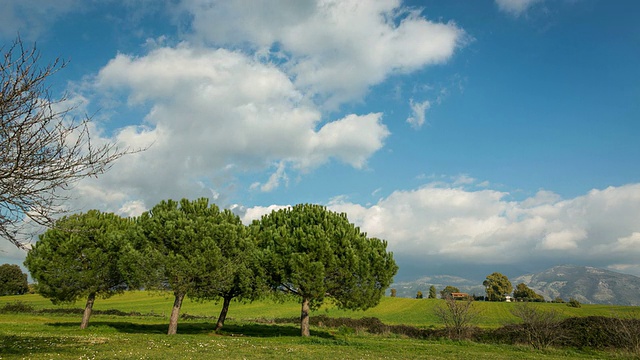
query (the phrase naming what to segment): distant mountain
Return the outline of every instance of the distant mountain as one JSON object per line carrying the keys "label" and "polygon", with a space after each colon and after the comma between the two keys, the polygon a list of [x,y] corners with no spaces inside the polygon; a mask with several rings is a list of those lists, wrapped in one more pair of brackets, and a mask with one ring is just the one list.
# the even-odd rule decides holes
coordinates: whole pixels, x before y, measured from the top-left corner
{"label": "distant mountain", "polygon": [[[572,297],[585,304],[610,304],[640,306],[640,277],[633,276],[593,267],[562,265],[534,274],[524,275],[510,279],[514,287],[520,283],[524,283],[549,300],[559,297],[567,301]],[[396,289],[398,297],[415,298],[417,291],[421,291],[426,299],[430,285],[436,286],[438,293],[448,285],[454,286],[469,294],[484,295],[485,289],[481,282],[450,275],[436,275],[423,277],[414,281],[409,281],[394,283],[389,287]]]}
{"label": "distant mountain", "polygon": [[563,265],[554,267],[536,274],[530,274],[511,279],[512,284],[524,283],[549,300],[560,297],[567,301],[571,296],[582,303],[627,305],[640,306],[640,277],[618,273],[602,269],[582,266]]}
{"label": "distant mountain", "polygon": [[397,292],[397,297],[403,297],[414,298],[419,290],[422,292],[425,299],[428,295],[430,286],[435,286],[439,296],[439,292],[447,286],[453,286],[458,288],[461,292],[465,292],[471,294],[482,295],[485,293],[485,289],[480,282],[455,276],[445,275],[437,275],[433,276],[426,276],[414,281],[393,283],[389,288],[395,288]]}

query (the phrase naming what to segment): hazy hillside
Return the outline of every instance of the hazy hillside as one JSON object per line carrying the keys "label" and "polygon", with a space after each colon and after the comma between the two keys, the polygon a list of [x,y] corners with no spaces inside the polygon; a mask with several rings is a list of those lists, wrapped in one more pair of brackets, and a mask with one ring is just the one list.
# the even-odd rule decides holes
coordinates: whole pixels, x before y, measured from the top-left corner
{"label": "hazy hillside", "polygon": [[404,297],[415,298],[417,291],[422,291],[424,298],[428,296],[430,286],[435,286],[439,297],[439,292],[447,286],[454,286],[460,289],[460,291],[471,294],[482,295],[485,293],[485,289],[480,282],[459,277],[447,275],[437,275],[433,276],[426,276],[414,281],[406,282],[400,282],[392,284],[391,288],[396,288],[398,297]]}
{"label": "hazy hillside", "polygon": [[[591,267],[567,265],[554,267],[536,274],[528,274],[510,279],[514,287],[519,283],[524,283],[549,300],[560,297],[566,300],[573,297],[582,303],[629,305],[640,306],[640,277],[618,273],[602,269]],[[410,281],[394,283],[391,287],[397,289],[397,296],[412,298],[416,296],[417,291],[421,291],[426,298],[430,286],[434,285],[438,292],[448,285],[457,287],[462,291],[470,294],[483,295],[485,291],[481,281],[465,279],[461,277],[446,275],[438,275],[436,276],[426,276],[414,281]]]}
{"label": "hazy hillside", "polygon": [[640,277],[618,273],[602,269],[582,266],[563,265],[554,267],[539,273],[520,276],[511,280],[514,285],[522,282],[549,300],[560,297],[566,300],[572,297],[583,303],[630,305],[640,305]]}

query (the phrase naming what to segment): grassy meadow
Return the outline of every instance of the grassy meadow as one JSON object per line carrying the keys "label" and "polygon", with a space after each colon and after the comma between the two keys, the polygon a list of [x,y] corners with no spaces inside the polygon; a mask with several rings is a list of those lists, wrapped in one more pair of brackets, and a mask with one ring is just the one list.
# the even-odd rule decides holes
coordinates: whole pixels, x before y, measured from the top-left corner
{"label": "grassy meadow", "polygon": [[[564,359],[568,358],[595,359],[609,358],[614,359],[633,358],[623,353],[568,349],[535,350],[526,346],[496,345],[445,340],[418,340],[392,334],[375,335],[344,328],[313,326],[311,338],[300,338],[297,324],[274,321],[278,319],[299,317],[300,305],[294,301],[277,302],[266,300],[250,303],[232,303],[225,327],[221,333],[214,333],[215,323],[221,304],[185,300],[181,313],[191,315],[188,319],[180,319],[177,336],[165,336],[173,298],[168,294],[129,292],[108,299],[97,299],[93,310],[119,310],[126,313],[135,312],[143,316],[93,315],[88,330],[79,330],[81,315],[44,312],[0,314],[0,359],[253,359],[257,358],[300,359],[447,359],[460,357],[478,359]],[[433,307],[442,300],[422,300],[386,297],[376,308],[357,312],[339,310],[329,304],[311,314],[311,316],[347,317],[351,318],[374,317],[389,325],[409,325],[421,328],[440,327],[433,313]],[[537,304],[542,307],[555,309],[565,316],[624,316],[635,313],[636,308],[619,306],[584,305],[580,308],[570,308],[563,304]],[[517,321],[508,309],[516,304],[477,302],[482,314],[477,325],[481,327],[492,328]],[[84,304],[53,306],[50,301],[37,295],[0,297],[0,307],[17,301],[32,306],[35,310],[81,308]]]}

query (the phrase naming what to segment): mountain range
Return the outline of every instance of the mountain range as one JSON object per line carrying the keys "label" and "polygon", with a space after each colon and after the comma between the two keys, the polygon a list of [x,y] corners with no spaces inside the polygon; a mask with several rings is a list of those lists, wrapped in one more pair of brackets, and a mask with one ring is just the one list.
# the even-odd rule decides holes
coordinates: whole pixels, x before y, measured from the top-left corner
{"label": "mountain range", "polygon": [[[640,306],[640,277],[615,272],[603,269],[585,266],[562,265],[553,267],[538,273],[523,275],[510,279],[514,287],[519,283],[523,283],[538,293],[544,296],[546,300],[552,300],[559,297],[566,301],[573,298],[584,304],[610,304]],[[438,292],[448,285],[455,286],[465,293],[480,295],[485,294],[485,289],[481,282],[450,275],[423,276],[414,281],[394,283],[390,287],[396,289],[398,297],[415,297],[418,291],[422,292],[424,297],[427,297],[430,286],[435,286]]]}

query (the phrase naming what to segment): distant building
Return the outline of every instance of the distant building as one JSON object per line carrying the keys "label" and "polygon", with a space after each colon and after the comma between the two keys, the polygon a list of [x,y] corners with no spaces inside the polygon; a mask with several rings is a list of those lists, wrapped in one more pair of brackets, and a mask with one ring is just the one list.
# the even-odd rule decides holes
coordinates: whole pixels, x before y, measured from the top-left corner
{"label": "distant building", "polygon": [[465,293],[458,292],[454,292],[450,294],[453,299],[456,300],[465,300],[469,298],[469,294]]}
{"label": "distant building", "polygon": [[508,302],[513,302],[514,300],[514,298],[512,296],[508,295],[505,296],[505,301]]}

